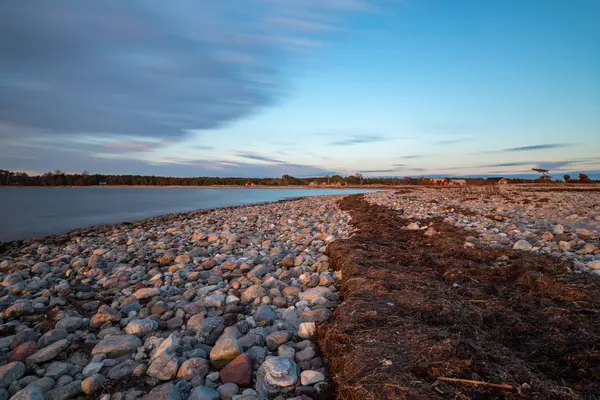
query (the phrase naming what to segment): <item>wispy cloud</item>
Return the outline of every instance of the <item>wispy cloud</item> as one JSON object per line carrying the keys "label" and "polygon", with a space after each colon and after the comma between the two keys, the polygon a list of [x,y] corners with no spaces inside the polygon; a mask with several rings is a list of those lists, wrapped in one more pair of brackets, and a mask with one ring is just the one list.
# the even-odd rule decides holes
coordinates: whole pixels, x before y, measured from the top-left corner
{"label": "wispy cloud", "polygon": [[275,17],[267,19],[268,21],[285,27],[298,29],[310,31],[322,31],[333,30],[336,28],[334,26],[325,23],[303,19],[297,18]]}
{"label": "wispy cloud", "polygon": [[536,167],[539,168],[551,170],[561,170],[574,164],[576,163],[573,161],[548,161],[546,162],[541,162],[537,163]]}
{"label": "wispy cloud", "polygon": [[234,154],[238,157],[252,160],[269,162],[274,163],[285,163],[284,161],[255,153],[251,152],[237,152]]}
{"label": "wispy cloud", "polygon": [[99,150],[119,153],[124,152],[143,152],[152,150],[162,145],[160,141],[153,142],[137,141],[117,141],[107,143],[101,148]]}
{"label": "wispy cloud", "polygon": [[441,145],[448,145],[462,143],[463,143],[475,140],[472,138],[455,138],[457,139],[452,139],[442,140],[434,142],[434,144]]}
{"label": "wispy cloud", "polygon": [[364,173],[384,173],[397,172],[397,169],[376,169],[374,170],[362,170],[359,172]]}
{"label": "wispy cloud", "polygon": [[399,157],[401,159],[415,159],[422,158],[425,156],[423,155],[408,155]]}
{"label": "wispy cloud", "polygon": [[519,166],[532,165],[536,163],[533,161],[521,161],[519,162],[510,162],[493,164],[481,165],[479,167],[487,168],[492,167],[508,167]]}
{"label": "wispy cloud", "polygon": [[534,145],[517,147],[509,148],[501,150],[501,152],[511,152],[532,151],[549,149],[564,148],[569,147],[575,145],[572,143],[555,143],[551,144]]}
{"label": "wispy cloud", "polygon": [[347,139],[336,141],[329,144],[335,146],[347,146],[361,144],[370,143],[381,142],[385,140],[382,136],[374,135],[358,135]]}

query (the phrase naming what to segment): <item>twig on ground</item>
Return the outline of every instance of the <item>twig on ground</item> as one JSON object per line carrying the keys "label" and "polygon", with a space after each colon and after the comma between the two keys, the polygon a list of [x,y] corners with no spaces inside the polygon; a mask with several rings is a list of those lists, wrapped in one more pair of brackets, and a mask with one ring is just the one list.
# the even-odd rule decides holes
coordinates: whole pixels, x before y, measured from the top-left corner
{"label": "twig on ground", "polygon": [[451,378],[443,377],[439,377],[438,380],[448,382],[453,382],[469,384],[473,385],[477,385],[493,387],[509,390],[514,390],[516,389],[512,386],[507,384],[497,384],[480,381],[469,380],[463,379]]}

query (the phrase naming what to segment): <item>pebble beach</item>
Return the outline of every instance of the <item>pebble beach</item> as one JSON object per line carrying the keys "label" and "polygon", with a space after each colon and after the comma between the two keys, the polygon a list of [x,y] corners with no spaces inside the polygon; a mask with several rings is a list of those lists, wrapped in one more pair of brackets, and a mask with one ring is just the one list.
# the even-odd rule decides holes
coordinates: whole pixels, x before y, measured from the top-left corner
{"label": "pebble beach", "polygon": [[337,238],[346,238],[350,233],[348,217],[336,207],[336,196],[324,196],[269,204],[159,217],[135,223],[80,230],[63,236],[30,241],[3,256],[0,266],[2,285],[0,302],[2,309],[0,387],[0,398],[56,399],[77,398],[128,399],[187,399],[192,400],[288,398],[303,396],[327,398],[331,391],[327,369],[313,340],[316,325],[329,317],[340,299],[336,287],[341,277],[329,268],[326,245]]}
{"label": "pebble beach", "polygon": [[[0,323],[0,399],[66,399],[70,398],[208,400],[333,399],[332,375],[314,337],[320,323],[328,320],[340,302],[341,272],[331,269],[326,246],[335,240],[350,238],[353,232],[349,215],[341,211],[337,203],[344,195],[315,197],[267,204],[169,215],[131,223],[77,230],[66,235],[28,240],[0,255]],[[426,237],[437,234],[428,220],[441,217],[445,223],[473,232],[464,243],[465,247],[497,247],[544,253],[572,263],[572,273],[589,273],[590,279],[600,279],[600,268],[600,192],[529,192],[521,188],[436,190],[418,188],[365,194],[366,201],[392,209],[406,218],[406,230],[421,230]]]}

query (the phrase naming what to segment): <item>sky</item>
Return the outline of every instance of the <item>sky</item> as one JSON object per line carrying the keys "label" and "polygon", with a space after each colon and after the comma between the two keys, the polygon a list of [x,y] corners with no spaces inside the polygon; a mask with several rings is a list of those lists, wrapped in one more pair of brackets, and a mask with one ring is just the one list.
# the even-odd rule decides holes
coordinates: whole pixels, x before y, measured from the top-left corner
{"label": "sky", "polygon": [[0,16],[0,169],[38,173],[52,171],[179,176],[275,177],[288,174],[301,177],[360,173],[366,176],[474,175],[507,176],[531,173],[532,168],[548,168],[554,177],[583,172],[600,179],[600,2],[596,0],[324,0],[181,0],[170,2],[139,0],[32,0],[4,2]]}

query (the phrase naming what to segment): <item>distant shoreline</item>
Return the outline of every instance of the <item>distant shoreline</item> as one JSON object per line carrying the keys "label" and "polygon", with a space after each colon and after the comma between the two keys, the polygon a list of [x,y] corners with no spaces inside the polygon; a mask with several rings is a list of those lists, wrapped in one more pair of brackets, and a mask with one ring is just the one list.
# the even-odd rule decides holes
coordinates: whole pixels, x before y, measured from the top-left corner
{"label": "distant shoreline", "polygon": [[248,186],[226,185],[213,185],[209,186],[189,185],[101,185],[79,186],[74,185],[60,186],[20,186],[0,185],[0,188],[87,188],[104,189],[127,188],[152,188],[161,189],[176,188],[181,189],[185,188],[192,189],[271,189],[304,189],[327,190],[354,190],[359,189],[370,190],[387,188],[392,189],[403,187],[408,187],[411,185],[377,185],[347,186],[313,186],[315,187],[299,185],[287,186],[262,185]]}

